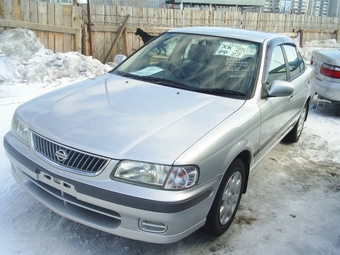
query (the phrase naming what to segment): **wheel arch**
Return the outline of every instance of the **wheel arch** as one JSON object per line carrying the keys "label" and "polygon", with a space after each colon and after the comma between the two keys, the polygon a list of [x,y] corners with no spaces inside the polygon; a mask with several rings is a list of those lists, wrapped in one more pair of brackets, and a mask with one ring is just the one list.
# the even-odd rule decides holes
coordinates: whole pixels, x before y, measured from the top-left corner
{"label": "wheel arch", "polygon": [[247,150],[245,150],[238,154],[236,158],[240,158],[243,163],[245,167],[245,180],[244,185],[243,194],[246,193],[247,188],[248,184],[250,169],[251,156],[251,152]]}

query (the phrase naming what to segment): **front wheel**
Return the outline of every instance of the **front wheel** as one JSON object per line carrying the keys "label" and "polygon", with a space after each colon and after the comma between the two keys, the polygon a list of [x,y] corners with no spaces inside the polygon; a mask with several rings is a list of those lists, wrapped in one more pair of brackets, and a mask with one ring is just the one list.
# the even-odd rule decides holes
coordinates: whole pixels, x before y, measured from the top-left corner
{"label": "front wheel", "polygon": [[283,142],[289,143],[293,143],[298,141],[300,137],[301,136],[305,121],[307,117],[308,111],[308,104],[305,104],[300,114],[300,116],[298,120],[291,131],[283,138]]}
{"label": "front wheel", "polygon": [[245,177],[245,167],[243,162],[237,157],[231,164],[227,170],[223,178],[211,208],[208,214],[206,222],[202,229],[203,232],[212,236],[218,236],[224,233],[228,229],[232,222],[234,218],[240,202],[242,195],[244,187]]}

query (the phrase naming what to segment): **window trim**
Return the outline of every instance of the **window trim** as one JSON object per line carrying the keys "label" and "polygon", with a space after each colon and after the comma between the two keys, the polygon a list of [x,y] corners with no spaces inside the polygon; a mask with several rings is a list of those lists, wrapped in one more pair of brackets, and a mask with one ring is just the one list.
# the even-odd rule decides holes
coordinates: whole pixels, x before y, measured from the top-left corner
{"label": "window trim", "polygon": [[[292,79],[291,70],[290,72],[288,57],[284,46],[292,46],[294,49],[299,60],[299,55],[301,56],[297,49],[296,45],[295,45],[291,43],[285,43],[281,45],[281,47],[285,60],[286,64],[287,76],[287,81],[289,82],[295,79],[303,74],[305,70],[305,64],[302,66],[304,66],[304,70],[302,72],[300,69],[300,64],[299,66],[299,70],[300,70],[299,74],[295,76]],[[303,60],[302,57],[301,59]],[[303,62],[304,64],[304,61]]]}

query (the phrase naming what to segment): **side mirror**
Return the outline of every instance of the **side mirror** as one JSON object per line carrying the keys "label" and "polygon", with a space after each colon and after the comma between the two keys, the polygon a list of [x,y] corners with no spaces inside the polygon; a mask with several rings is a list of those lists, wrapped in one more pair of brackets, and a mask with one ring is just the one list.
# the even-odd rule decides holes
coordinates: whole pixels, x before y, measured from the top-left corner
{"label": "side mirror", "polygon": [[124,61],[126,58],[126,56],[122,54],[118,54],[114,57],[114,61],[113,61],[115,65],[117,65]]}
{"label": "side mirror", "polygon": [[276,80],[271,84],[271,85],[268,91],[268,96],[271,97],[284,97],[292,95],[294,91],[294,88],[292,84],[286,81]]}

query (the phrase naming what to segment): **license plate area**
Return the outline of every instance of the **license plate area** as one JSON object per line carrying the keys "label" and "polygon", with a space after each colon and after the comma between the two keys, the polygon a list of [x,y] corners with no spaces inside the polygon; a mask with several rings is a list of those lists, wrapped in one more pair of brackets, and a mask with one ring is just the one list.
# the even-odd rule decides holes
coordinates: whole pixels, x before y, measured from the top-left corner
{"label": "license plate area", "polygon": [[68,194],[73,195],[71,196],[76,196],[76,191],[74,185],[71,184],[66,182],[65,181],[46,173],[42,171],[40,171],[37,177],[39,181],[44,183],[57,189]]}

